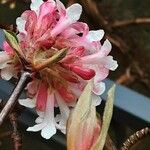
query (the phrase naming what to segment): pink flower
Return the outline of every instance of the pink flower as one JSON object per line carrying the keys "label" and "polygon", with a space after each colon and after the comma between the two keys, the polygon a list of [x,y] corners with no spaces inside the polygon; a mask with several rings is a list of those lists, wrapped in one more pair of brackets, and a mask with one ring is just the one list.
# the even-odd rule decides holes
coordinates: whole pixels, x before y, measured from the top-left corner
{"label": "pink flower", "polygon": [[[109,70],[115,70],[117,67],[117,62],[113,60],[112,56],[108,56],[111,49],[111,44],[107,39],[102,45],[99,41],[103,38],[104,30],[90,31],[87,24],[78,21],[82,11],[82,7],[78,4],[74,4],[66,9],[64,5],[58,0],[49,0],[45,2],[41,0],[32,0],[30,8],[32,9],[26,11],[16,20],[17,28],[19,32],[18,36],[18,46],[21,51],[21,57],[28,63],[24,67],[33,72],[32,81],[26,86],[28,98],[19,100],[19,103],[30,108],[35,108],[39,116],[36,120],[36,125],[27,129],[29,131],[41,131],[41,135],[45,138],[48,139],[56,133],[56,128],[65,133],[66,129],[66,124],[70,111],[70,107],[74,107],[78,99],[87,83],[88,80],[94,78],[94,84],[92,96],[93,105],[99,105],[101,101],[99,96],[105,91],[105,85],[102,81],[108,76]],[[22,65],[11,47],[5,44],[4,47],[5,51],[0,53],[0,66],[2,78],[9,80],[12,76],[17,77],[18,73],[23,69]],[[57,58],[52,64],[48,64],[47,61],[62,51],[63,53],[63,57]],[[54,107],[59,107],[61,113],[55,116],[54,116]],[[36,68],[45,63],[47,64],[44,68],[38,69]]]}

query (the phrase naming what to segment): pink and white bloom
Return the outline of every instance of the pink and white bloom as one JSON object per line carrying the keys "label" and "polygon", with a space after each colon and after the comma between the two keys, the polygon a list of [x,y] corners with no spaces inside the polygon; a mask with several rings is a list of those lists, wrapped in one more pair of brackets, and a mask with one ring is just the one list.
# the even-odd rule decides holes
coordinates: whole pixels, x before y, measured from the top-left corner
{"label": "pink and white bloom", "polygon": [[[36,120],[36,125],[27,129],[29,131],[41,131],[41,135],[45,138],[48,139],[56,133],[56,129],[60,129],[64,134],[66,130],[66,123],[70,112],[70,108],[75,106],[76,102],[86,85],[88,80],[94,78],[94,84],[92,96],[93,102],[95,106],[100,104],[101,100],[99,96],[105,91],[105,85],[102,81],[108,76],[110,70],[115,70],[118,65],[109,54],[112,48],[110,43],[107,39],[102,45],[100,42],[104,35],[104,30],[90,31],[87,23],[80,22],[78,21],[82,12],[82,8],[80,4],[74,4],[66,9],[64,5],[58,0],[49,0],[45,2],[41,0],[33,0],[30,7],[32,9],[26,11],[16,20],[17,28],[19,32],[17,36],[23,59],[29,62],[27,68],[32,71],[35,72],[32,77],[33,80],[27,85],[28,98],[19,100],[20,104],[30,108],[35,108],[39,116]],[[18,73],[23,69],[13,50],[9,45],[5,43],[4,48],[5,51],[0,53],[0,63],[1,75],[3,79],[10,79],[12,76],[17,77]],[[41,70],[35,70],[35,66],[41,64],[64,48],[67,49],[67,54],[59,61],[48,66]],[[60,114],[54,116],[54,107],[59,107],[60,110]]]}

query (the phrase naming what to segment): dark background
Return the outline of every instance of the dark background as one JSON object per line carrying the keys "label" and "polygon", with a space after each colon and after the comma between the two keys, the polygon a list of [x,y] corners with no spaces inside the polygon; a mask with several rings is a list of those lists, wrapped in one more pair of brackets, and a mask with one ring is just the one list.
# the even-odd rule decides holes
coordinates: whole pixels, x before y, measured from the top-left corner
{"label": "dark background", "polygon": [[[74,2],[79,2],[83,7],[83,14],[81,20],[82,20],[88,23],[91,29],[104,29],[106,34],[105,38],[109,38],[113,45],[113,49],[111,53],[118,62],[119,63],[119,67],[115,72],[111,72],[109,77],[115,81],[132,89],[148,97],[150,96],[150,7],[150,0],[99,0],[95,1],[89,0],[71,0],[69,1],[64,1],[67,6]],[[122,145],[121,144],[126,138],[137,130],[148,125],[144,122],[124,113],[117,109],[115,109],[115,114],[110,129],[110,133],[114,141],[118,148]],[[15,25],[15,21],[18,16],[20,16],[23,11],[29,8],[30,1],[26,0],[19,0],[15,1],[11,0],[5,0],[8,2],[0,5],[0,28],[13,28],[9,25]],[[46,141],[41,138],[37,132],[37,134],[25,132],[26,127],[23,123],[19,123],[19,128],[23,138],[23,150],[31,150],[35,149],[40,150],[52,149],[57,150],[61,150],[65,149],[64,145],[59,143],[55,138],[52,140]],[[2,140],[0,138],[0,150],[7,150],[11,149],[11,142],[10,138],[6,138]],[[134,149],[137,150],[149,150],[150,145],[149,139],[145,139],[145,143],[137,145]],[[3,125],[3,128],[0,128],[0,133],[12,128],[7,123]],[[128,23],[125,25],[115,26],[119,21]],[[142,22],[135,22],[137,18]],[[61,139],[62,135],[58,134]],[[9,8],[15,6],[13,9]],[[98,12],[95,15],[95,11]],[[0,0],[1,3],[4,1]],[[64,136],[63,139],[64,142]]]}

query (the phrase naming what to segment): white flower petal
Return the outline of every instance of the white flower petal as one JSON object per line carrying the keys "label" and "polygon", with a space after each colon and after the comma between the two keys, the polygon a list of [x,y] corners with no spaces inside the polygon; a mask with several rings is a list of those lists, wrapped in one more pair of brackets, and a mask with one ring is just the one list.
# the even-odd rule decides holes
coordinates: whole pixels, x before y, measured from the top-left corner
{"label": "white flower petal", "polygon": [[37,111],[37,114],[40,116],[36,118],[35,123],[38,123],[36,124],[41,123],[43,122],[45,113],[41,111]]}
{"label": "white flower petal", "polygon": [[66,126],[63,125],[63,127],[61,124],[57,124],[56,122],[56,128],[60,130],[63,134],[66,134]]}
{"label": "white flower petal", "polygon": [[[55,127],[56,123],[54,117],[54,99],[55,101],[54,93],[49,94],[48,92],[48,96],[46,108],[45,112],[37,111],[37,112],[39,116],[35,121],[35,122],[39,124],[37,124],[32,127],[30,127],[26,130],[29,131],[35,132],[38,131],[42,130],[41,131],[41,136],[46,139],[48,139],[52,137],[56,132],[56,125]],[[27,104],[28,106],[28,103]]]}
{"label": "white flower petal", "polygon": [[36,12],[38,11],[39,7],[43,4],[43,0],[32,0],[32,2],[30,6],[30,9]]}
{"label": "white flower petal", "polygon": [[26,98],[28,99],[19,99],[19,104],[26,107],[30,108],[34,108],[36,105],[36,103],[34,99]]}
{"label": "white flower petal", "polygon": [[16,23],[18,31],[22,33],[26,33],[25,27],[26,21],[23,17],[19,17],[16,19]]}
{"label": "white flower petal", "polygon": [[71,22],[72,23],[77,22],[75,21],[79,20],[80,17],[82,12],[82,6],[80,4],[76,3],[77,4],[74,4],[67,8],[66,12],[68,17]]}
{"label": "white flower petal", "polygon": [[11,67],[7,67],[2,69],[1,70],[1,78],[5,80],[9,80],[13,77],[14,73],[13,68]]}
{"label": "white flower petal", "polygon": [[44,118],[45,112],[39,111],[37,111],[37,114],[40,116],[38,117]]}
{"label": "white flower petal", "polygon": [[35,125],[32,127],[27,128],[27,132],[28,131],[36,132],[42,130],[46,125],[46,123],[43,123]]}
{"label": "white flower petal", "polygon": [[111,56],[107,56],[104,61],[105,63],[105,67],[110,70],[114,71],[118,66],[117,61],[113,60],[113,57]]}
{"label": "white flower petal", "polygon": [[43,122],[43,118],[39,117],[37,119],[36,117],[35,123],[39,124]]}
{"label": "white flower petal", "polygon": [[66,125],[69,115],[70,111],[69,108],[65,102],[58,93],[55,94],[57,101],[60,111],[61,114],[56,116],[58,117],[56,118],[55,118],[59,123],[57,127],[58,129],[62,131],[62,133],[66,133]]}
{"label": "white flower petal", "polygon": [[97,106],[101,104],[102,98],[101,100],[100,96],[96,95],[93,93],[92,94],[92,104],[95,106]]}
{"label": "white flower petal", "polygon": [[95,31],[89,31],[89,32],[87,36],[87,37],[90,41],[91,42],[95,41],[99,41],[103,38],[104,34],[104,30],[99,30]]}
{"label": "white flower petal", "polygon": [[58,113],[55,117],[55,121],[58,122],[61,120],[61,115],[59,114]]}
{"label": "white flower petal", "polygon": [[42,129],[41,134],[42,137],[46,139],[48,139],[52,137],[56,132],[55,122],[54,115],[54,99],[55,101],[54,93],[49,94],[48,92],[48,96],[46,108],[44,119],[44,121],[42,122],[46,123],[46,126]]}
{"label": "white flower petal", "polygon": [[55,133],[56,135],[56,128],[54,124],[49,125],[51,124],[48,125],[42,129],[41,134],[42,137],[46,139],[50,139]]}
{"label": "white flower petal", "polygon": [[112,46],[109,40],[107,39],[106,39],[103,44],[100,50],[102,55],[103,56],[107,56],[110,52],[112,48]]}

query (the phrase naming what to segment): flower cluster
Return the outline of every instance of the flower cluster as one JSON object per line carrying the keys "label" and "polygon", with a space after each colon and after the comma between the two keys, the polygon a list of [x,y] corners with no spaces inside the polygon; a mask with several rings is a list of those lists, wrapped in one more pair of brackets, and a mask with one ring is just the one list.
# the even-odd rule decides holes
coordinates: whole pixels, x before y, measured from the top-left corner
{"label": "flower cluster", "polygon": [[[67,8],[58,0],[49,0],[45,2],[41,0],[32,0],[30,7],[31,9],[24,12],[16,21],[18,32],[17,37],[19,46],[19,50],[21,58],[26,61],[25,67],[29,70],[33,71],[32,81],[26,86],[28,98],[24,99],[19,99],[20,104],[30,108],[35,108],[39,117],[35,121],[36,125],[27,129],[29,131],[41,131],[42,137],[48,139],[56,133],[56,129],[60,129],[64,134],[66,130],[66,123],[71,108],[75,106],[77,100],[81,94],[88,81],[93,78],[94,83],[92,97],[93,105],[99,105],[101,101],[99,96],[104,92],[105,86],[102,81],[108,76],[110,70],[115,70],[118,66],[116,61],[114,61],[112,56],[109,55],[112,47],[110,42],[106,39],[102,45],[100,42],[104,35],[104,30],[90,31],[87,23],[80,22],[78,21],[82,12],[82,6],[76,3]],[[22,65],[13,48],[6,42],[4,42],[4,51],[0,53],[0,61],[1,77],[6,80],[8,80],[12,77],[17,77],[20,70],[23,70]],[[59,107],[60,111],[60,114],[54,116],[54,107]],[[55,57],[60,52],[64,55],[56,59],[51,59]],[[52,63],[47,63],[50,58]]]}

